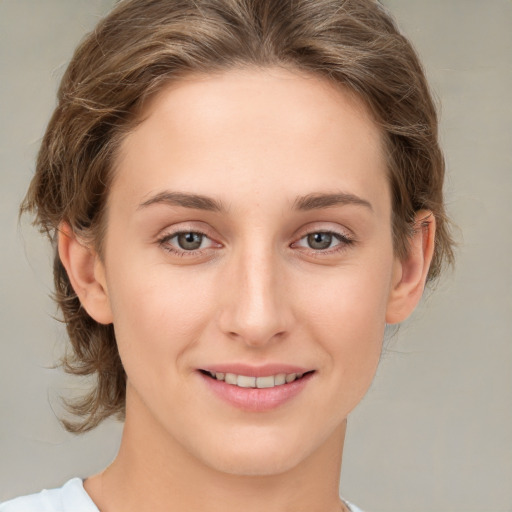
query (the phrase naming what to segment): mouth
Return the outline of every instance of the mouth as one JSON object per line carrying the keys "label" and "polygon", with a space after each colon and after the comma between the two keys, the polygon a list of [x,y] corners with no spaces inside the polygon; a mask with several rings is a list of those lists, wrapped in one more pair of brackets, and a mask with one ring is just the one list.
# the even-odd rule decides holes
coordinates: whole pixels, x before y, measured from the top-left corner
{"label": "mouth", "polygon": [[[241,373],[232,373],[235,368],[220,367],[207,369],[199,369],[199,374],[207,389],[224,402],[235,408],[248,412],[260,413],[278,408],[289,402],[302,393],[312,380],[316,370],[305,371],[301,368],[275,368],[271,370],[270,367],[257,369],[242,366],[236,369]],[[246,375],[250,372],[254,375]],[[230,368],[232,372],[227,371]]]}
{"label": "mouth", "polygon": [[302,373],[279,373],[274,375],[262,376],[250,376],[231,373],[220,372],[216,372],[205,370],[199,370],[202,374],[215,380],[223,382],[229,385],[236,386],[240,388],[247,388],[262,389],[278,387],[295,382],[313,373],[313,370]]}

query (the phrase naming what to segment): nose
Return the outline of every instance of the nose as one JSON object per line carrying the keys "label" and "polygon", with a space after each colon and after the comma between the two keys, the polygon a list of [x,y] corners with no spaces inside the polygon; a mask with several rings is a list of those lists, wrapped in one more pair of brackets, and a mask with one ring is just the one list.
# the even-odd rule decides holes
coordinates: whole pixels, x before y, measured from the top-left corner
{"label": "nose", "polygon": [[230,338],[239,340],[252,347],[262,347],[285,337],[290,331],[293,321],[293,317],[290,298],[286,292],[286,277],[279,263],[279,257],[268,249],[257,251],[245,251],[234,257],[228,266],[226,280],[223,284],[224,291],[221,311],[219,318],[220,329]]}

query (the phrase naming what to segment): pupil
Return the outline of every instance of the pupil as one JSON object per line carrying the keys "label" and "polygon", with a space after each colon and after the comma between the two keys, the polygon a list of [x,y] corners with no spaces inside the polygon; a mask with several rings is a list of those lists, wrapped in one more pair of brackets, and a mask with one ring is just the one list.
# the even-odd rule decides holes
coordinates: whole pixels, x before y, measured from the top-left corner
{"label": "pupil", "polygon": [[188,232],[190,233],[182,233],[178,235],[178,241],[179,245],[182,249],[189,250],[193,250],[197,249],[201,246],[202,240],[202,235],[198,233]]}
{"label": "pupil", "polygon": [[328,233],[314,233],[309,235],[308,236],[308,243],[310,247],[317,250],[324,249],[328,248],[331,244],[332,240],[332,235]]}

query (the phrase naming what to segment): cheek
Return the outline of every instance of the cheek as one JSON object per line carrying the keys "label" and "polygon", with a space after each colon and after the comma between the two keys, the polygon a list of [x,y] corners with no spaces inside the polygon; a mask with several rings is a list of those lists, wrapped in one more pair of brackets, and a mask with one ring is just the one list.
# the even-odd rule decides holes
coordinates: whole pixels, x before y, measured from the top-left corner
{"label": "cheek", "polygon": [[328,279],[324,280],[322,286],[309,286],[307,294],[302,292],[302,304],[303,318],[309,319],[304,327],[315,340],[317,345],[327,356],[326,365],[332,378],[338,381],[343,380],[344,391],[353,386],[354,395],[360,398],[370,384],[376,370],[380,356],[385,327],[386,308],[390,282],[389,265],[357,265],[340,269]]}
{"label": "cheek", "polygon": [[[197,343],[208,319],[208,307],[211,302],[209,289],[205,286],[198,287],[198,279],[192,279],[186,275],[171,272],[162,265],[139,267],[134,265],[130,268],[144,268],[144,272],[123,272],[123,265],[119,264],[110,274],[109,294],[114,318],[114,324],[119,351],[129,378],[135,378],[138,373],[144,372],[144,378],[150,386],[157,383],[164,372],[166,379],[172,378],[168,368],[179,362],[182,353]],[[151,372],[146,371],[148,367],[153,368]]]}
{"label": "cheek", "polygon": [[334,270],[320,280],[317,276],[313,276],[297,288],[294,293],[301,298],[301,308],[314,322],[324,329],[327,336],[331,333],[351,338],[364,338],[364,333],[372,332],[377,326],[379,331],[385,327],[385,317],[391,277],[390,265],[369,265],[361,262]]}

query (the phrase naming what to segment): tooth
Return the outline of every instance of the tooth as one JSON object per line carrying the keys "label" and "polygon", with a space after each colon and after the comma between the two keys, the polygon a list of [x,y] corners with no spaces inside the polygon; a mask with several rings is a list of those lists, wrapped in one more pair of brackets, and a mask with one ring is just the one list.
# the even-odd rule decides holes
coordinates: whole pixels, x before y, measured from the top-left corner
{"label": "tooth", "polygon": [[226,383],[236,385],[237,383],[237,376],[234,374],[230,373],[226,373],[225,376],[225,381]]}
{"label": "tooth", "polygon": [[260,377],[256,378],[256,387],[259,388],[267,388],[274,387],[275,383],[274,376],[268,376],[266,377]]}
{"label": "tooth", "polygon": [[282,373],[280,374],[262,377],[255,377],[233,374],[234,373],[211,372],[207,372],[213,377],[220,381],[224,381],[228,384],[235,385],[244,388],[270,388],[276,386],[282,385],[286,383],[290,383],[302,377],[305,374],[296,373],[286,374]]}
{"label": "tooth", "polygon": [[276,386],[279,385],[285,384],[286,380],[286,374],[279,374],[274,377],[274,382]]}
{"label": "tooth", "polygon": [[240,375],[238,375],[236,384],[240,387],[247,388],[252,388],[256,387],[256,377],[252,377]]}

